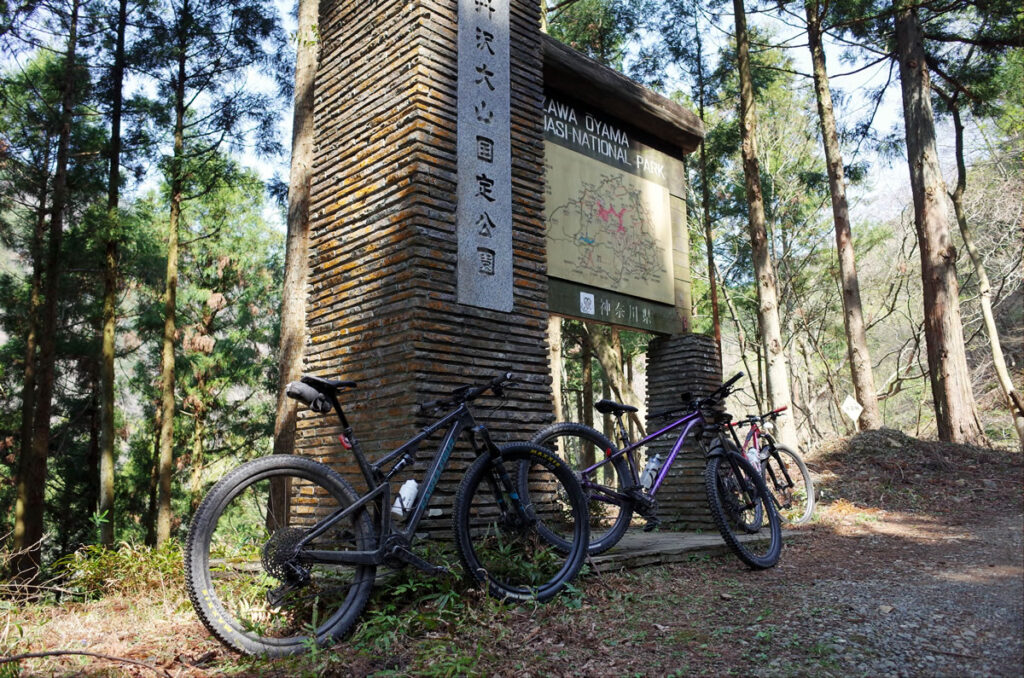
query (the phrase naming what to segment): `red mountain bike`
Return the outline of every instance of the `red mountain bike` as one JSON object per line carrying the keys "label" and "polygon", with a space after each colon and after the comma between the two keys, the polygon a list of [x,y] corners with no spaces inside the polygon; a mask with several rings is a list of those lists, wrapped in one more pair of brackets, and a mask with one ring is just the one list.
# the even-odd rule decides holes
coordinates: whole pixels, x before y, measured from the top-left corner
{"label": "red mountain bike", "polygon": [[[811,475],[804,461],[796,451],[777,443],[770,432],[774,425],[774,421],[788,408],[782,407],[760,415],[749,415],[745,418],[728,424],[736,442],[750,462],[759,466],[766,484],[772,495],[775,506],[784,521],[796,525],[805,523],[811,519],[815,504],[815,494]],[[735,429],[750,426],[745,439],[741,445]]]}

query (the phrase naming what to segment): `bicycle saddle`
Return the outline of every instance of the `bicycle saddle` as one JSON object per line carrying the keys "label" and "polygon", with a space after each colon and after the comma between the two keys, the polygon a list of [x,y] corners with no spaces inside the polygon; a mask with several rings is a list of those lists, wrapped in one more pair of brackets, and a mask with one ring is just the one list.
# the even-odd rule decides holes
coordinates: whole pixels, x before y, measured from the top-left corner
{"label": "bicycle saddle", "polygon": [[594,407],[602,414],[612,414],[633,413],[639,410],[635,407],[618,403],[614,401],[606,399],[603,399],[595,403]]}
{"label": "bicycle saddle", "polygon": [[358,382],[352,381],[334,380],[322,378],[310,375],[305,375],[301,377],[301,382],[310,386],[322,393],[335,393],[345,388],[355,387]]}

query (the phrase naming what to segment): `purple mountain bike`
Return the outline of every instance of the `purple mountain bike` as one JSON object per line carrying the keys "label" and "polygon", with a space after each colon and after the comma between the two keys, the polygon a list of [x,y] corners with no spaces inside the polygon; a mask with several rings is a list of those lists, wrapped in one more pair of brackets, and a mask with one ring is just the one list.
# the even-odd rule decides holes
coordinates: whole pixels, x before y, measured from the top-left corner
{"label": "purple mountain bike", "polygon": [[[635,513],[647,519],[646,531],[658,526],[656,497],[686,440],[697,440],[705,453],[705,487],[711,514],[724,540],[743,562],[755,569],[769,568],[777,564],[781,551],[781,521],[761,475],[725,436],[725,427],[731,417],[720,410],[722,402],[743,375],[741,371],[707,397],[697,400],[683,393],[684,407],[650,415],[650,419],[667,421],[666,425],[633,444],[622,422],[622,414],[636,412],[636,408],[604,399],[595,405],[599,412],[615,416],[623,446],[621,450],[604,435],[591,427],[576,423],[557,423],[542,430],[531,439],[532,443],[558,452],[571,468],[577,469],[590,509],[589,555],[601,554],[616,545],[628,529]],[[643,471],[639,470],[636,452],[653,440],[669,434],[677,434],[676,442],[664,461],[657,455],[649,459]],[[556,541],[558,535],[540,530],[542,537]],[[762,538],[739,538],[755,534]]]}

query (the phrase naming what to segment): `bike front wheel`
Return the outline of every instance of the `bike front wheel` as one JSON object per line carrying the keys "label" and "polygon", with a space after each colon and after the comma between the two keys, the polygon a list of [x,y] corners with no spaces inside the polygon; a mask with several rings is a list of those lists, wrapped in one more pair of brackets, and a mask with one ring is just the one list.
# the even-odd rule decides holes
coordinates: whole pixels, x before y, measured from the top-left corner
{"label": "bike front wheel", "polygon": [[[570,468],[549,450],[529,444],[514,444],[502,447],[497,455],[484,454],[471,465],[459,487],[455,498],[454,529],[461,560],[468,577],[486,585],[489,594],[503,600],[548,601],[578,574],[586,556],[589,533],[586,502],[578,481]],[[558,538],[553,541],[541,534],[541,527]],[[529,493],[521,492],[525,477]]]}
{"label": "bike front wheel", "polygon": [[768,458],[762,461],[763,475],[767,486],[774,496],[777,509],[783,521],[793,525],[803,524],[811,519],[815,506],[815,493],[811,475],[803,459],[794,451],[785,446],[775,445]]}
{"label": "bike front wheel", "polygon": [[772,567],[778,562],[781,552],[782,543],[780,518],[774,508],[771,497],[760,474],[740,454],[724,451],[709,457],[705,471],[705,484],[711,514],[723,538],[732,551],[745,563],[754,569],[764,569]]}
{"label": "bike front wheel", "polygon": [[322,562],[316,555],[349,550],[371,550],[375,547],[374,530],[365,510],[335,523],[306,544],[302,544],[312,525],[354,504],[357,495],[349,484],[331,469],[308,458],[288,455],[274,455],[253,460],[232,471],[215,485],[199,507],[190,526],[185,555],[187,589],[196,612],[209,631],[226,645],[245,654],[280,656],[298,653],[336,640],[352,626],[368,601],[375,575],[375,567]]}
{"label": "bike front wheel", "polygon": [[[619,457],[590,473],[581,480],[583,492],[587,499],[590,531],[589,555],[597,555],[606,551],[618,543],[630,525],[633,513],[633,502],[626,494],[626,487],[631,484],[628,464],[623,457]],[[556,452],[577,474],[618,451],[614,444],[605,436],[591,427],[577,423],[565,422],[546,427],[531,439],[532,443]],[[549,538],[555,537],[546,533],[545,528],[541,526],[542,535]]]}

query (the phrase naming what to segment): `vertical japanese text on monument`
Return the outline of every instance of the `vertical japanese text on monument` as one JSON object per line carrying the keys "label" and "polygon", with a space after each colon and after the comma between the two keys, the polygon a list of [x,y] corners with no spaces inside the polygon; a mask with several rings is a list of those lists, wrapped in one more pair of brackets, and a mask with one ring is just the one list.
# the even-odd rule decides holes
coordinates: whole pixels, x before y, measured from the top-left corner
{"label": "vertical japanese text on monument", "polygon": [[512,245],[510,67],[509,0],[459,0],[458,21],[458,128],[457,148],[458,170],[457,208],[458,254],[458,301],[462,303],[494,310],[511,311],[513,303],[513,249]]}

